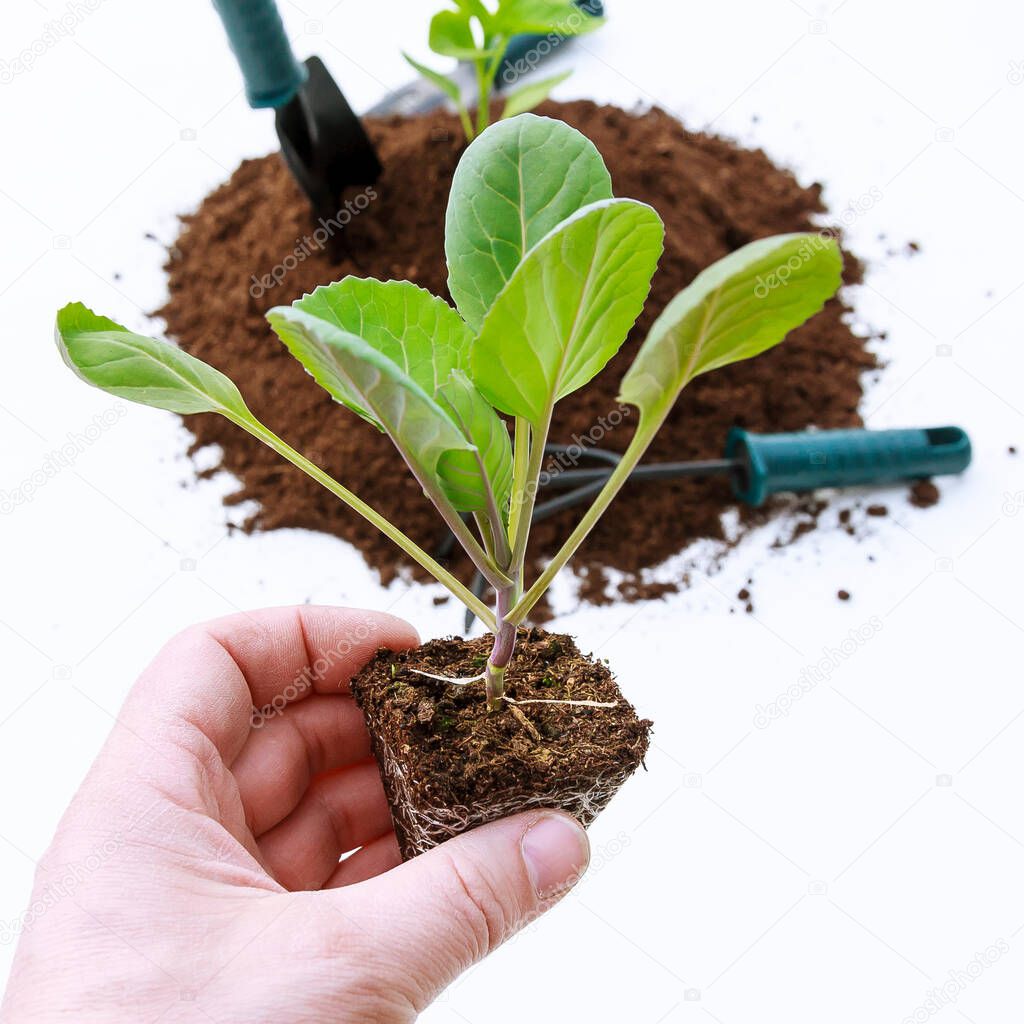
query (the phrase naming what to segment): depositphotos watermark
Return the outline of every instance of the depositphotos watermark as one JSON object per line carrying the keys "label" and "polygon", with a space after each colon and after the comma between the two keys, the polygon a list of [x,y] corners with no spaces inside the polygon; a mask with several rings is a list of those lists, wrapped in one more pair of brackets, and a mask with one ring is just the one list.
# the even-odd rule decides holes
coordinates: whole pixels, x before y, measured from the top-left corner
{"label": "depositphotos watermark", "polygon": [[65,898],[73,896],[80,886],[96,871],[115,856],[124,844],[124,834],[117,832],[92,849],[84,858],[63,865],[58,877],[48,880],[37,892],[30,906],[17,919],[0,921],[0,946],[7,945],[15,941]]}
{"label": "depositphotos watermark", "polygon": [[[618,834],[596,847],[592,847],[588,864],[568,878],[560,892],[568,890],[578,893],[581,887],[591,880],[631,846],[632,841],[629,834],[621,830]],[[505,944],[511,945],[531,933],[539,920],[549,908],[548,901],[541,901],[540,905],[527,915],[525,920],[517,925],[515,933],[506,937]]]}
{"label": "depositphotos watermark", "polygon": [[859,626],[851,629],[847,637],[837,645],[823,648],[821,658],[803,668],[796,681],[766,705],[756,704],[753,724],[760,729],[766,729],[776,720],[787,717],[797,702],[827,680],[851,657],[882,630],[883,624],[879,616],[873,616]]}
{"label": "depositphotos watermark", "polygon": [[128,843],[130,835],[142,825],[154,825],[160,816],[149,809],[137,815],[123,828],[106,837],[77,859],[52,865],[44,858],[33,894],[33,902],[14,920],[0,920],[0,946],[9,945],[34,926],[43,917],[65,899],[72,897],[99,869],[113,860]]}
{"label": "depositphotos watermark", "polygon": [[794,254],[768,274],[758,276],[754,291],[755,298],[762,299],[777,288],[786,286],[792,276],[817,253],[833,242],[839,243],[842,228],[848,227],[875,207],[884,199],[884,194],[878,186],[873,186],[864,193],[848,202],[835,219],[840,223],[821,230],[802,244]]}
{"label": "depositphotos watermark", "polygon": [[71,468],[83,453],[127,414],[127,407],[120,401],[98,415],[80,431],[69,432],[65,443],[47,454],[41,465],[11,490],[0,490],[0,515],[9,515],[21,506],[29,504],[44,486],[66,469]]}
{"label": "depositphotos watermark", "polygon": [[1015,492],[1004,492],[1001,510],[1003,514],[1008,517],[1013,517],[1024,511],[1024,490],[1019,490]]}
{"label": "depositphotos watermark", "polygon": [[946,1007],[955,1004],[963,992],[974,982],[1009,952],[1010,946],[1007,940],[1000,938],[980,952],[962,969],[948,971],[948,978],[943,984],[928,991],[926,999],[902,1020],[901,1024],[924,1024]]}
{"label": "depositphotos watermark", "polygon": [[537,489],[542,489],[561,473],[577,467],[586,455],[588,449],[599,446],[606,437],[632,416],[632,407],[622,402],[606,414],[602,415],[586,433],[571,435],[570,443],[548,457],[536,483]]}
{"label": "depositphotos watermark", "polygon": [[353,218],[366,209],[379,195],[371,185],[351,199],[347,199],[332,217],[318,217],[318,226],[311,234],[298,237],[293,250],[269,271],[261,276],[251,275],[250,296],[254,299],[259,299],[268,291],[282,283],[290,272],[312,255],[323,250],[331,238],[351,222]]}
{"label": "depositphotos watermark", "polygon": [[373,626],[369,619],[358,623],[354,629],[334,647],[320,655],[311,665],[304,666],[284,689],[261,707],[253,706],[251,710],[251,726],[253,730],[262,728],[269,720],[282,715],[287,707],[313,689],[316,683],[324,679],[330,670],[340,661],[348,657],[356,645],[365,641],[372,635]]}
{"label": "depositphotos watermark", "polygon": [[535,69],[537,65],[569,38],[577,34],[585,19],[592,16],[578,10],[556,25],[554,29],[540,38],[519,58],[513,62],[506,62],[501,77],[503,86],[513,85],[519,78]]}
{"label": "depositphotos watermark", "polygon": [[36,62],[63,39],[73,36],[78,27],[106,1],[104,0],[71,0],[67,5],[64,13],[47,21],[43,27],[43,31],[11,60],[0,60],[0,84],[5,85],[10,84],[15,78],[32,70]]}

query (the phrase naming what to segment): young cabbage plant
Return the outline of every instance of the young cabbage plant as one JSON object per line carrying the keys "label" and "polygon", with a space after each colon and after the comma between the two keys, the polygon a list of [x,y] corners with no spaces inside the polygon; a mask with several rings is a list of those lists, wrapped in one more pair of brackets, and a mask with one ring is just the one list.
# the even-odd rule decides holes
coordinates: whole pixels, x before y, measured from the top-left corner
{"label": "young cabbage plant", "polygon": [[562,122],[525,114],[488,128],[466,151],[455,173],[447,211],[445,242],[449,290],[457,308],[409,282],[345,278],[266,314],[275,333],[330,396],[388,435],[423,489],[493,591],[493,611],[394,525],[257,421],[226,376],[168,343],[140,336],[76,303],[63,308],[57,316],[57,338],[64,360],[82,379],[117,396],[179,413],[215,412],[225,416],[303,470],[382,531],[475,613],[494,632],[494,645],[483,674],[489,708],[500,707],[518,628],[630,476],[686,384],[694,377],[769,349],[820,309],[841,283],[842,258],[834,240],[814,234],[781,235],[750,243],[711,266],[673,299],[657,319],[620,384],[620,399],[640,413],[632,441],[569,538],[535,580],[525,580],[531,520],[555,404],[593,379],[617,352],[643,308],[662,248],[663,224],[654,209],[638,201],[613,197],[610,177],[594,145]]}
{"label": "young cabbage plant", "polygon": [[[601,26],[605,19],[586,13],[573,0],[498,0],[496,7],[481,0],[452,0],[455,9],[447,7],[431,17],[428,46],[438,55],[469,63],[474,67],[477,89],[477,103],[475,128],[456,81],[404,55],[407,62],[422,76],[445,93],[456,106],[468,142],[488,126],[490,101],[497,72],[501,68],[511,41],[516,35],[535,34],[544,36],[567,37],[584,34]],[[508,93],[501,117],[506,119],[530,110],[545,100],[554,88],[568,77],[571,70],[542,80],[528,83]]]}

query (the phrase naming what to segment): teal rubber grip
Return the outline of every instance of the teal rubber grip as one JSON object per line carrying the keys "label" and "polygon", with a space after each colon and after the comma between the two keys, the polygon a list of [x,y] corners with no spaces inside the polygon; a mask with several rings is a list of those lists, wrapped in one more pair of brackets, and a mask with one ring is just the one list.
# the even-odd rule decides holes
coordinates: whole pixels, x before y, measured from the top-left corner
{"label": "teal rubber grip", "polygon": [[739,499],[753,506],[761,505],[769,495],[782,491],[804,492],[820,488],[853,486],[893,482],[962,472],[971,462],[971,445],[967,434],[958,426],[936,428],[877,430],[835,430],[759,435],[734,427],[727,437],[725,455],[740,462],[740,469],[734,476],[734,492]]}
{"label": "teal rubber grip", "polygon": [[231,46],[243,75],[247,100],[251,108],[277,108],[283,106],[295,96],[307,79],[307,70],[294,56],[274,0],[212,0],[224,26]]}

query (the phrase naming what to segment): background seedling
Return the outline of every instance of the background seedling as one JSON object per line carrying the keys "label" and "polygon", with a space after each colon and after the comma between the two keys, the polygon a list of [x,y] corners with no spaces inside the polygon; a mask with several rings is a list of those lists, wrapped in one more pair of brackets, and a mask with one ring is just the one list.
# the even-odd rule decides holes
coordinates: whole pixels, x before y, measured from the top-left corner
{"label": "background seedling", "polygon": [[[489,122],[489,107],[497,72],[502,66],[514,37],[528,34],[559,37],[582,35],[599,27],[605,19],[583,12],[580,5],[569,0],[499,0],[496,6],[489,6],[482,0],[452,0],[455,8],[447,7],[431,17],[428,45],[435,54],[467,62],[474,68],[477,91],[477,102],[475,127],[455,81],[403,54],[408,63],[422,76],[445,93],[456,106],[468,141],[484,130]],[[530,110],[546,99],[553,89],[572,73],[567,71],[542,80],[525,84],[507,94],[501,118],[506,119]]]}
{"label": "background seedling", "polygon": [[[57,336],[64,360],[84,380],[120,397],[180,413],[219,412],[301,468],[388,536],[483,620],[495,635],[483,674],[489,708],[500,706],[518,627],[578,548],[636,466],[687,382],[703,373],[761,353],[820,309],[841,283],[842,258],[834,239],[813,234],[782,235],[753,242],[712,265],[674,298],[659,316],[622,381],[619,399],[640,412],[634,437],[572,534],[539,576],[527,586],[525,553],[555,403],[590,382],[617,352],[643,308],[662,248],[662,221],[649,205],[613,196],[609,175],[598,152],[587,139],[561,122],[525,113],[489,128],[466,150],[454,177],[446,218],[445,248],[453,307],[409,282],[345,278],[268,312],[269,323],[290,351],[333,398],[388,435],[423,489],[493,591],[493,610],[390,522],[255,419],[236,388],[222,373],[166,343],[138,335],[76,303],[58,313]],[[513,420],[512,438],[499,412]]]}

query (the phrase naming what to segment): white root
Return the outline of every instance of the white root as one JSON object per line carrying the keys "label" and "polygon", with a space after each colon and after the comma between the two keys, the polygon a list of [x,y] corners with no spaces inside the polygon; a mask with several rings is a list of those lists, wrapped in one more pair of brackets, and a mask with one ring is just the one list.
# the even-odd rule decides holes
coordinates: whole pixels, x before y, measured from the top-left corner
{"label": "white root", "polygon": [[430,673],[414,669],[408,669],[413,673],[424,677],[458,686],[470,685],[475,682],[483,681],[486,678],[484,673],[471,677],[449,677]]}
{"label": "white root", "polygon": [[[532,699],[518,700],[503,694],[502,699],[512,705],[520,706],[534,704],[547,704],[612,709],[616,707],[618,702],[603,702],[588,700],[543,699]],[[424,677],[458,686],[463,686],[482,681],[486,678],[484,673],[470,677],[451,677],[434,674],[414,669],[408,669],[413,673]]]}
{"label": "white root", "polygon": [[598,708],[615,708],[619,702],[603,702],[588,700],[542,699],[534,699],[516,700],[506,695],[502,698],[513,705],[543,704],[551,704]]}

